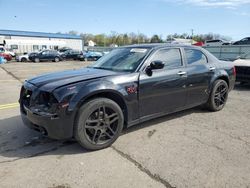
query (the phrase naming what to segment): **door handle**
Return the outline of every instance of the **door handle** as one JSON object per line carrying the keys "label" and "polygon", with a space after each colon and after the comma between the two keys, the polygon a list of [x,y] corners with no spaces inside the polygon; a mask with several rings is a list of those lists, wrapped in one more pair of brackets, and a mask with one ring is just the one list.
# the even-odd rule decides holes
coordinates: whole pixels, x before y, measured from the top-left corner
{"label": "door handle", "polygon": [[186,72],[182,71],[181,71],[177,73],[178,75],[182,76],[188,74]]}
{"label": "door handle", "polygon": [[210,67],[209,70],[211,71],[213,71],[217,68],[213,67]]}

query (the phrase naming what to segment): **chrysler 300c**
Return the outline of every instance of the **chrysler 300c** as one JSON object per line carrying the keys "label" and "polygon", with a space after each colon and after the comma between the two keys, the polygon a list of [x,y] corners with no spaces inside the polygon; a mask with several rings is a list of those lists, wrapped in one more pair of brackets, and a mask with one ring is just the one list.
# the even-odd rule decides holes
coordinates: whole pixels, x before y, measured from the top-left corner
{"label": "chrysler 300c", "polygon": [[22,87],[19,100],[22,119],[27,126],[55,139],[65,139],[74,138],[85,148],[91,150],[101,149],[110,146],[118,137],[124,127],[128,127],[150,119],[197,106],[202,105],[211,111],[219,111],[225,106],[228,96],[229,91],[234,87],[235,79],[235,70],[232,63],[220,61],[207,51],[199,47],[176,45],[165,45],[155,44],[147,45],[142,44],[123,47],[115,49],[88,67],[77,70],[67,71],[43,75],[27,80]]}

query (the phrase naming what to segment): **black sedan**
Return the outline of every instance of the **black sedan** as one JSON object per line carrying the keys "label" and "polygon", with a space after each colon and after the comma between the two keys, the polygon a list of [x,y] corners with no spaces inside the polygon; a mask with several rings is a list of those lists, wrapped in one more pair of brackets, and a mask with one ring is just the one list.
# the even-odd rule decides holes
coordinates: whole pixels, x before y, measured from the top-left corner
{"label": "black sedan", "polygon": [[69,60],[73,59],[74,60],[79,60],[83,61],[84,59],[84,53],[82,51],[74,50],[69,50],[65,51],[61,56],[63,57],[63,59]]}
{"label": "black sedan", "polygon": [[174,45],[134,45],[115,49],[92,65],[86,68],[49,74],[42,76],[36,77],[25,82],[21,90],[20,99],[20,107],[22,119],[27,126],[44,134],[56,139],[65,139],[74,137],[84,148],[91,150],[101,149],[110,146],[118,137],[124,127],[129,127],[147,120],[168,114],[201,105],[205,105],[209,111],[219,111],[225,106],[228,96],[229,91],[234,87],[235,81],[235,70],[233,64],[229,62],[221,62],[207,51],[198,47]]}
{"label": "black sedan", "polygon": [[34,62],[37,63],[43,61],[51,61],[58,62],[64,59],[62,57],[57,51],[53,50],[45,50],[43,51],[42,51],[38,53],[33,53],[29,55],[29,60]]}

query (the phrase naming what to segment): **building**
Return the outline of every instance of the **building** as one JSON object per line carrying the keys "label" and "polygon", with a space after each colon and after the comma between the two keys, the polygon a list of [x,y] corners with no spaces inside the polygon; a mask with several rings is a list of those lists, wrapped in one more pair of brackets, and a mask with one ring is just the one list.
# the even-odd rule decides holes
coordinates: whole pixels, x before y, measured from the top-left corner
{"label": "building", "polygon": [[83,48],[83,44],[84,44],[80,36],[78,36],[67,34],[50,33],[38,32],[23,31],[9,30],[0,30],[0,45],[2,45],[6,48],[8,49],[12,49],[15,53],[27,53],[35,51],[39,51],[45,49],[52,49],[56,50],[63,47],[68,47],[77,50],[82,50]]}

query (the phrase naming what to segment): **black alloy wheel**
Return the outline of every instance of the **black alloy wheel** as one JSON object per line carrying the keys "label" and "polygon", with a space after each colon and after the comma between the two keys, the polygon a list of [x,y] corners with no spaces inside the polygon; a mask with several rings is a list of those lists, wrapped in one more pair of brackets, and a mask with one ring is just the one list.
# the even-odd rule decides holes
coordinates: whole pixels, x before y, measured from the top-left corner
{"label": "black alloy wheel", "polygon": [[208,109],[212,111],[218,111],[223,109],[227,101],[228,95],[228,90],[229,88],[227,82],[223,80],[219,79],[214,82],[212,90],[210,94],[210,96],[206,106],[207,106]]}
{"label": "black alloy wheel", "polygon": [[225,105],[225,101],[226,102],[228,89],[227,84],[226,84],[222,82],[217,88],[215,92],[214,98],[214,102],[217,108],[218,108]]}
{"label": "black alloy wheel", "polygon": [[87,149],[91,150],[95,150],[102,149],[109,146],[117,139],[121,132],[123,127],[123,114],[121,109],[118,104],[113,101],[109,99],[103,98],[99,98],[92,100],[82,106],[79,111],[78,120],[74,132],[75,137],[82,146]]}

